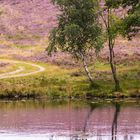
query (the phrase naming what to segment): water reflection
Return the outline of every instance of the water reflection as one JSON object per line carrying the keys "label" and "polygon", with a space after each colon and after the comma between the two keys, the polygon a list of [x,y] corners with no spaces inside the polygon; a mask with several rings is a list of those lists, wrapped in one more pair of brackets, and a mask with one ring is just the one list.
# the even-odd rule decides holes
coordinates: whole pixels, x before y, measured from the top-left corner
{"label": "water reflection", "polygon": [[140,106],[139,101],[135,102],[103,102],[99,103],[95,102],[72,102],[74,103],[68,102],[57,102],[49,103],[45,101],[17,101],[15,102],[0,102],[0,140],[44,140],[140,140]]}
{"label": "water reflection", "polygon": [[121,107],[119,103],[116,103],[115,106],[115,111],[113,120],[112,125],[112,140],[117,140],[117,129],[118,123],[117,122],[120,111],[120,107]]}

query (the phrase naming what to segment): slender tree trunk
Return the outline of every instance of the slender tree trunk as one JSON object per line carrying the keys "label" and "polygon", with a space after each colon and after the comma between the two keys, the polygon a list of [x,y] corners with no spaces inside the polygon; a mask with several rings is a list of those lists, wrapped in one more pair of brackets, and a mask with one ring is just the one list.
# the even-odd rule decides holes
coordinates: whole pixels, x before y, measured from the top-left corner
{"label": "slender tree trunk", "polygon": [[109,39],[109,46],[110,56],[110,60],[109,60],[112,72],[113,77],[115,84],[115,91],[119,91],[121,88],[120,87],[120,83],[117,77],[116,64],[115,65],[114,55],[114,51],[112,41],[113,40]]}
{"label": "slender tree trunk", "polygon": [[84,68],[90,82],[93,83],[93,79],[87,65],[87,63],[83,54],[84,53],[80,53],[81,55],[82,60]]}
{"label": "slender tree trunk", "polygon": [[111,9],[108,9],[108,20],[107,27],[108,33],[109,39],[108,37],[109,41],[108,39],[109,43],[108,41],[109,45],[108,43],[109,46],[110,58],[109,60],[112,72],[113,77],[115,84],[115,91],[120,91],[121,87],[120,89],[120,83],[117,77],[116,64],[115,63],[114,56],[115,58],[114,51],[114,44],[112,34],[110,31],[110,27],[112,23],[112,21],[110,17],[111,13]]}

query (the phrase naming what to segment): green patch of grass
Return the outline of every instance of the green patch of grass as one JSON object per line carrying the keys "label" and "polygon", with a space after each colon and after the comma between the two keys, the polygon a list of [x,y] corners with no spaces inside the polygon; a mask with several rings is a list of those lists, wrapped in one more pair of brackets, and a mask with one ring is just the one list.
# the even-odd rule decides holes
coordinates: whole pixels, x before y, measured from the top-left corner
{"label": "green patch of grass", "polygon": [[13,45],[17,48],[22,49],[28,49],[32,47],[33,46],[29,45],[18,44]]}
{"label": "green patch of grass", "polygon": [[[118,66],[118,74],[121,84],[121,86],[123,90],[122,92],[113,92],[114,87],[114,83],[112,79],[112,76],[110,72],[110,68],[109,65],[101,63],[97,62],[99,63],[96,63],[94,69],[90,66],[90,70],[92,70],[92,74],[94,77],[95,81],[99,86],[99,87],[95,89],[90,85],[86,76],[83,72],[85,71],[78,68],[71,69],[67,69],[61,68],[57,66],[49,64],[45,64],[39,63],[38,64],[45,67],[47,71],[26,77],[20,77],[8,79],[0,80],[0,95],[4,97],[4,96],[8,96],[12,95],[12,97],[21,97],[21,95],[29,97],[34,95],[38,97],[46,97],[50,99],[66,99],[70,98],[74,99],[76,98],[81,99],[98,97],[101,98],[113,98],[136,97],[140,97],[140,78],[138,75],[140,65],[136,63],[133,67],[128,65],[129,66],[122,67],[124,66]],[[84,74],[75,75],[72,73],[79,73],[81,72]],[[35,70],[27,66],[30,71],[34,71]]]}

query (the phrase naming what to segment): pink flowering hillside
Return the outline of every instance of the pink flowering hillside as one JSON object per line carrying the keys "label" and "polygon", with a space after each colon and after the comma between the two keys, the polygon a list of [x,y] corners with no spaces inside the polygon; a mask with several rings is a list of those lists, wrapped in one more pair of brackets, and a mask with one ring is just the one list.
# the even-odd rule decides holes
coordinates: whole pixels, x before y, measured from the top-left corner
{"label": "pink flowering hillside", "polygon": [[50,29],[56,25],[56,18],[57,10],[50,1],[51,0],[1,0],[0,3],[0,10],[1,14],[0,19],[0,32],[1,34],[12,35],[22,34],[38,36],[43,36],[47,34],[50,30]]}

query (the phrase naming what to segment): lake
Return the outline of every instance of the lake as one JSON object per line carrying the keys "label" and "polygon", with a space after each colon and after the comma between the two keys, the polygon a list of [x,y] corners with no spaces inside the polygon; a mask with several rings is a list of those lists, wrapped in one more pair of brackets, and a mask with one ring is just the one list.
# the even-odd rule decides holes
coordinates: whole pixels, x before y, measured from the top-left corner
{"label": "lake", "polygon": [[39,100],[27,101],[23,100],[21,101],[0,101],[0,140],[140,140],[140,101],[128,100],[130,101],[97,101],[99,100],[93,101],[73,101],[75,102],[58,101],[48,102],[44,100]]}

